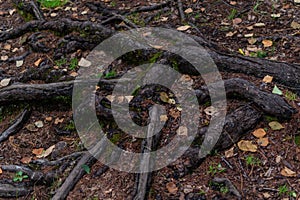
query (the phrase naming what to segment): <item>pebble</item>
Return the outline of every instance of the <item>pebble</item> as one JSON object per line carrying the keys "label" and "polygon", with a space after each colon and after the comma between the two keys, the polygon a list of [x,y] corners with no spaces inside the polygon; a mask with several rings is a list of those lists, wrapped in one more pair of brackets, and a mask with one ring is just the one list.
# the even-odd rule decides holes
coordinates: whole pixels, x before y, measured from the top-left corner
{"label": "pebble", "polygon": [[23,65],[24,61],[23,60],[19,60],[17,61],[16,62],[16,67],[21,67]]}
{"label": "pebble", "polygon": [[83,58],[82,57],[78,64],[78,66],[83,67],[87,67],[91,66],[91,62]]}

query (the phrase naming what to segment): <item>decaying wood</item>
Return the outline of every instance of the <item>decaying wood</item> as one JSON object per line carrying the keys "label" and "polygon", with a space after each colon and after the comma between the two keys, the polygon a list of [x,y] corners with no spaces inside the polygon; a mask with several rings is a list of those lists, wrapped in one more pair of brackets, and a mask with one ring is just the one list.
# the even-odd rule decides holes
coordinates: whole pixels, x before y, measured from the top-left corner
{"label": "decaying wood", "polygon": [[7,180],[6,182],[5,180],[3,181],[4,180],[0,181],[0,197],[7,198],[17,198],[25,196],[31,193],[33,189],[32,187],[26,186],[26,184],[22,183],[12,183],[12,182]]}
{"label": "decaying wood", "polygon": [[16,119],[10,127],[5,130],[5,131],[0,134],[0,143],[7,139],[7,138],[13,134],[17,133],[20,129],[22,129],[24,124],[28,119],[30,115],[31,111],[30,109],[25,109]]}

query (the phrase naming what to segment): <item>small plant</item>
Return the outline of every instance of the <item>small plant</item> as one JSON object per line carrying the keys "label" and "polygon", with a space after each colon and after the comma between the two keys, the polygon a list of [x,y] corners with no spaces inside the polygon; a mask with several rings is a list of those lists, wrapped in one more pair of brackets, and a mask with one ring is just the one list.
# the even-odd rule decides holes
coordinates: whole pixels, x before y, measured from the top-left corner
{"label": "small plant", "polygon": [[255,6],[254,4],[253,10],[254,12],[258,12],[258,8],[260,5],[261,4],[260,1],[256,1]]}
{"label": "small plant", "polygon": [[75,124],[73,120],[69,120],[71,121],[66,125],[65,130],[72,131],[76,130],[75,129]]}
{"label": "small plant", "polygon": [[257,51],[256,56],[259,58],[263,58],[267,57],[267,52],[263,51]]}
{"label": "small plant", "polygon": [[279,185],[278,191],[279,195],[282,195],[280,196],[287,194],[292,197],[296,198],[297,197],[297,193],[294,191],[289,189],[287,185],[285,184],[280,186]]}
{"label": "small plant", "polygon": [[57,65],[58,67],[62,67],[61,66],[66,64],[67,62],[66,58],[62,58],[60,59],[55,61],[55,65]]}
{"label": "small plant", "polygon": [[117,72],[113,70],[105,74],[104,78],[111,78],[116,76],[117,74]]}
{"label": "small plant", "polygon": [[236,17],[237,11],[236,9],[232,9],[228,17],[229,20],[232,20]]}
{"label": "small plant", "polygon": [[246,157],[246,164],[250,166],[259,166],[261,162],[259,159],[260,158],[255,157],[251,155],[250,155]]}
{"label": "small plant", "polygon": [[78,65],[78,59],[77,58],[73,58],[70,60],[69,69],[71,70],[75,70]]}
{"label": "small plant", "polygon": [[210,165],[208,170],[208,174],[212,174],[213,177],[215,174],[224,172],[226,169],[225,167],[224,169],[220,163],[218,164],[217,164],[213,163],[215,164]]}
{"label": "small plant", "polygon": [[41,5],[42,7],[49,8],[54,8],[59,7],[64,5],[69,1],[65,0],[38,0],[38,1]]}
{"label": "small plant", "polygon": [[221,186],[220,188],[220,192],[224,194],[227,194],[229,192],[229,188],[226,186]]}
{"label": "small plant", "polygon": [[28,175],[23,175],[23,172],[21,171],[17,171],[19,172],[16,172],[13,178],[13,181],[16,182],[21,182],[24,180],[22,179],[27,179],[28,177]]}
{"label": "small plant", "polygon": [[84,165],[81,166],[86,173],[89,174],[90,174],[91,170],[89,166],[84,164]]}
{"label": "small plant", "polygon": [[116,6],[116,2],[114,1],[113,0],[110,4],[111,7],[115,7]]}
{"label": "small plant", "polygon": [[295,101],[298,97],[297,98],[297,94],[294,93],[289,91],[286,91],[285,96],[288,100],[293,101]]}

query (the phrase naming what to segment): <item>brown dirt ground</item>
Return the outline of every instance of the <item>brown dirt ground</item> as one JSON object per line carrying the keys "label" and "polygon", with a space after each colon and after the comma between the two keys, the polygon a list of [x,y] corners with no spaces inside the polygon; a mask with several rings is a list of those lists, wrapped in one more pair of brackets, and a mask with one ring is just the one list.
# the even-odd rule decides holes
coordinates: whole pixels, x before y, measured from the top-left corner
{"label": "brown dirt ground", "polygon": [[[222,160],[225,152],[217,152],[209,157],[192,173],[182,178],[174,176],[172,169],[167,167],[154,173],[152,186],[150,190],[149,199],[234,199],[235,197],[223,190],[219,191],[214,189],[210,182],[214,176],[228,178],[243,196],[243,199],[300,199],[300,155],[300,148],[295,142],[295,138],[299,139],[300,129],[300,115],[296,114],[290,121],[281,121],[284,129],[277,131],[273,131],[268,127],[269,118],[265,117],[257,127],[266,129],[270,144],[266,147],[259,146],[256,153],[243,152],[235,146],[233,156],[225,159],[231,165],[232,169]],[[186,21],[194,25],[186,33],[205,36],[209,40],[215,42],[225,50],[234,53],[239,53],[239,48],[247,55],[256,55],[255,51],[250,51],[257,48],[267,53],[266,58],[294,63],[300,63],[300,30],[291,28],[291,22],[300,22],[300,6],[290,1],[240,1],[233,3],[225,0],[215,1],[210,0],[198,1],[183,1],[184,9],[192,8],[193,12],[186,15]],[[84,149],[76,132],[69,126],[72,122],[72,112],[68,100],[58,100],[57,102],[49,104],[38,103],[34,106],[32,115],[22,130],[1,144],[0,155],[0,165],[9,164],[22,164],[21,159],[25,157],[34,157],[31,150],[39,148],[46,148],[63,141],[68,145],[60,152],[59,157]],[[132,191],[134,183],[134,175],[110,169],[100,177],[94,178],[92,174],[103,165],[99,162],[92,166],[91,174],[86,174],[69,194],[68,199],[126,199]],[[84,21],[88,20],[98,22],[100,14],[89,10],[85,0],[70,2],[58,9],[43,9],[47,20],[52,20],[64,17]],[[152,15],[155,17],[146,26],[163,26],[173,28],[183,25],[179,16],[176,4],[172,4],[169,10],[165,12],[154,11],[139,14],[130,18],[135,23],[139,26],[143,25],[143,20]],[[29,68],[35,67],[33,63],[40,58],[49,60],[55,65],[51,58],[53,54],[53,49],[50,53],[31,53],[24,61],[23,66],[17,68],[15,62],[0,62],[0,70],[4,71],[7,76],[18,76]],[[16,9],[12,14],[8,13],[15,8],[10,0],[8,1],[0,1],[0,31],[17,27],[26,22]],[[32,33],[27,33],[21,37],[0,43],[1,55],[10,57],[19,56],[30,49],[23,41]],[[1,117],[0,132],[6,129],[25,105],[13,104],[1,106]],[[54,184],[46,186],[36,185],[30,195],[18,199],[49,199],[64,177],[60,177]],[[139,6],[162,2],[160,1],[124,1],[110,0],[105,3],[108,7],[119,9],[129,9]],[[60,37],[52,32],[42,31],[44,41],[47,46],[54,49],[56,44]],[[223,73],[223,78],[242,77],[253,82],[259,87],[261,80],[241,74]],[[44,121],[44,127],[40,128],[35,132],[28,131],[25,127],[39,120]],[[296,177],[283,177],[280,172],[285,166],[297,173]],[[165,185],[170,182],[174,182],[179,190],[173,194],[169,193]],[[259,164],[252,166],[246,164],[246,160],[250,155],[259,159]],[[215,166],[220,163],[225,168],[224,172],[209,173],[211,167]],[[241,22],[235,25],[229,17],[234,10],[238,11],[234,18],[241,18]],[[245,34],[252,34],[258,39],[251,47]],[[300,100],[298,96],[294,101],[286,98],[288,102],[300,111],[299,104]],[[60,135],[55,131],[54,127],[61,129],[69,128],[70,133],[66,135]],[[262,40],[271,39],[274,44],[270,47],[263,47]],[[12,173],[4,172],[0,175],[1,179],[14,177]],[[254,135],[250,134],[243,139],[256,142]],[[286,185],[289,192],[280,192],[279,188]],[[64,119],[62,123],[54,124],[56,118]],[[255,27],[255,23],[265,23],[264,27]],[[59,68],[66,68],[69,74],[74,71],[63,65]],[[273,82],[265,89],[271,91],[274,86]],[[284,94],[289,89],[278,85]],[[239,103],[231,99],[230,103],[234,107]],[[270,15],[281,13],[280,18],[275,18]],[[31,83],[42,82],[38,79],[27,81]],[[57,13],[57,17],[51,17],[50,13]],[[46,121],[46,117],[53,117],[52,121]],[[229,32],[233,32],[233,36],[226,36]],[[292,191],[296,192],[296,197],[292,197]],[[4,48],[9,44],[12,48]],[[88,11],[84,15],[83,11]],[[193,77],[196,81],[198,77]]]}

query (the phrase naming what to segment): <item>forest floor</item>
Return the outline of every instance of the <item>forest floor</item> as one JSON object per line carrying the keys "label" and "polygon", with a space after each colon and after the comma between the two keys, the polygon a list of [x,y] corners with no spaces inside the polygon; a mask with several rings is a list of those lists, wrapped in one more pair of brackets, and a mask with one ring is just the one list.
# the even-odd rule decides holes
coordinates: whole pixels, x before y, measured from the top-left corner
{"label": "forest floor", "polygon": [[[157,171],[152,174],[152,182],[147,198],[151,199],[233,199],[238,198],[229,192],[228,186],[211,182],[214,177],[227,178],[236,188],[244,199],[300,199],[300,116],[299,112],[287,120],[264,115],[261,121],[243,140],[251,141],[258,146],[256,152],[243,151],[235,144],[230,150],[215,152],[206,158],[199,167],[182,177],[175,173],[171,167],[166,167]],[[178,29],[178,27],[187,26],[183,32],[192,35],[197,35],[217,44],[219,48],[225,52],[247,56],[257,57],[291,63],[300,64],[300,5],[292,1],[246,1],[206,0],[202,1],[182,0],[182,6],[185,16],[184,22],[180,15],[177,4],[173,2],[164,8],[146,12],[133,13],[125,17],[138,27],[151,26]],[[30,165],[31,160],[35,160],[39,149],[45,150],[54,145],[56,149],[47,158],[52,160],[77,152],[83,151],[84,147],[76,131],[73,119],[71,100],[66,97],[29,103],[32,110],[30,117],[21,130],[0,144],[0,170],[2,165]],[[19,79],[19,82],[34,84],[70,80],[77,76],[78,62],[82,57],[86,57],[90,51],[85,49],[79,49],[62,57],[57,57],[56,49],[63,40],[64,34],[46,30],[40,30],[36,36],[32,37],[33,32],[26,33],[16,38],[0,42],[0,78],[20,77],[30,69],[37,69],[45,63],[54,71],[59,71],[44,77],[38,74],[29,78]],[[83,176],[69,194],[67,199],[127,199],[132,192],[135,184],[134,174],[109,169],[99,177],[94,175],[104,165],[98,161],[90,168],[90,172]],[[161,3],[164,1],[141,1],[113,0],[93,1],[82,0],[69,2],[57,8],[41,8],[46,20],[57,20],[63,18],[69,18],[73,20],[102,23],[104,14],[92,9],[88,2],[93,4],[100,2],[109,9],[125,11],[144,6]],[[0,0],[0,32],[18,27],[33,19],[17,9],[13,2]],[[50,184],[36,184],[29,194],[17,199],[50,199],[68,175],[69,169]],[[0,133],[7,129],[16,117],[28,106],[28,102],[13,102],[0,106]],[[285,86],[271,82],[262,89],[271,93],[275,85],[283,92],[282,97],[293,107],[300,111],[300,98]],[[263,79],[239,73],[232,73],[222,72],[222,78],[227,79],[236,77],[245,79],[259,87],[263,84]],[[252,132],[260,128],[264,130],[269,143],[265,145],[260,144]],[[228,99],[228,112],[247,102],[242,99]],[[36,40],[50,50],[46,52],[35,52],[30,43]],[[13,180],[18,174],[3,170],[0,174],[0,180]],[[106,25],[109,29],[125,29],[129,26],[120,20],[116,20],[114,24],[117,28],[110,23]],[[279,130],[275,130],[268,124],[272,121],[278,122],[284,127]],[[124,70],[124,66],[116,67],[108,77],[120,73]],[[191,76],[195,89],[201,82],[198,76]],[[21,62],[11,58],[25,54],[29,52]],[[49,166],[39,169],[44,172],[53,170],[56,166]],[[126,146],[138,145],[128,139]],[[72,33],[78,37],[85,33]],[[27,182],[29,178],[23,178],[22,182]]]}

